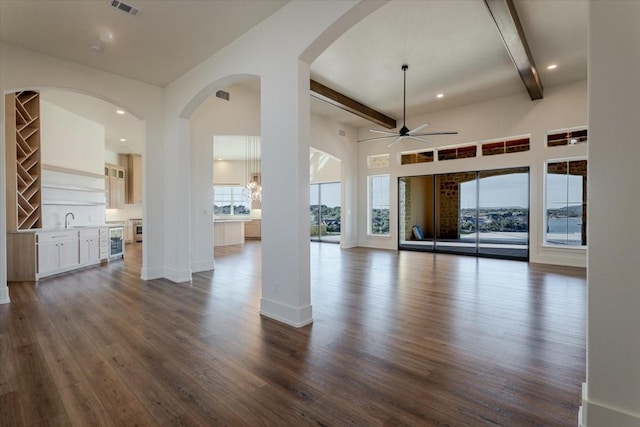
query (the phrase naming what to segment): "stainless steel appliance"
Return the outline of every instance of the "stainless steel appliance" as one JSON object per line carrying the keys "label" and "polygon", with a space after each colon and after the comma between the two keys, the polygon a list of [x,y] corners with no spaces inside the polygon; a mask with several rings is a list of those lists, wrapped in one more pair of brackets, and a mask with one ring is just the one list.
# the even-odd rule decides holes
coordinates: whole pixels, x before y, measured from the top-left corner
{"label": "stainless steel appliance", "polygon": [[131,220],[133,224],[133,229],[135,242],[142,242],[143,236],[143,226],[142,219],[131,219]]}
{"label": "stainless steel appliance", "polygon": [[124,252],[125,248],[124,241],[124,226],[109,226],[109,259],[111,260],[120,258],[124,258]]}

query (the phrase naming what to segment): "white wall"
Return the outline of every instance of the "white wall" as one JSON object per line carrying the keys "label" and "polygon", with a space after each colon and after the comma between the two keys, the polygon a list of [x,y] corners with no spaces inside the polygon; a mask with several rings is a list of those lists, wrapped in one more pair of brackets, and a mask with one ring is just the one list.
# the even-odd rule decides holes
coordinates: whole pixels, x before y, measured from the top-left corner
{"label": "white wall", "polygon": [[[40,98],[41,150],[41,162],[43,166],[47,165],[70,169],[66,172],[43,170],[41,175],[42,195],[42,228],[59,228],[64,226],[66,213],[73,213],[72,225],[99,225],[105,222],[105,198],[103,177],[105,130],[103,126],[46,101],[46,94]],[[88,176],[84,173],[94,174],[98,176]]]}
{"label": "white wall", "polygon": [[212,182],[218,184],[236,184],[245,185],[247,181],[245,161],[213,161],[213,135],[243,135],[260,136],[260,102],[259,85],[254,81],[249,83],[231,85],[223,89],[230,93],[230,100],[226,101],[214,96],[209,97],[193,114],[189,121],[189,126],[191,174],[190,179],[191,192],[190,205],[198,220],[191,222],[190,232],[192,253],[191,270],[195,272],[210,270],[214,267],[213,245],[213,207]]}
{"label": "white wall", "polygon": [[334,157],[321,151],[312,149],[310,152],[310,183],[312,184],[338,182],[341,181],[341,161]]}
{"label": "white wall", "polygon": [[47,164],[85,172],[95,173],[100,175],[104,173],[104,156],[105,130],[103,126],[41,99],[40,105],[41,141],[41,163]]}
{"label": "white wall", "polygon": [[589,125],[590,129],[589,198],[589,232],[587,350],[587,381],[584,386],[581,425],[587,427],[640,427],[640,263],[638,214],[640,210],[640,195],[638,174],[640,170],[640,142],[637,129],[640,116],[640,86],[637,81],[640,74],[640,2],[605,1],[589,3]]}
{"label": "white wall", "polygon": [[[346,248],[358,246],[358,229],[357,225],[358,203],[358,158],[357,129],[320,115],[312,114],[311,119],[311,147],[328,154],[340,160],[341,202],[341,247]],[[340,135],[340,131],[344,131],[344,136]]]}
{"label": "white wall", "polygon": [[[367,189],[367,175],[389,173],[391,180],[391,207],[397,206],[397,176],[424,175],[523,166],[530,166],[530,258],[532,262],[581,266],[586,266],[586,252],[582,249],[553,248],[543,245],[544,168],[546,159],[587,156],[588,144],[563,147],[546,148],[546,131],[587,126],[587,92],[586,80],[545,88],[544,99],[532,102],[526,92],[436,113],[421,117],[409,117],[406,125],[411,128],[426,122],[432,123],[430,130],[457,130],[459,135],[436,136],[431,138],[434,142],[433,146],[411,141],[402,141],[387,149],[385,141],[365,142],[359,143],[359,188]],[[531,151],[511,154],[408,165],[400,165],[397,158],[398,152],[506,138],[530,134]],[[397,209],[391,209],[391,233],[389,237],[367,236],[366,208],[359,211],[359,241],[361,246],[395,249],[397,244]],[[367,155],[390,153],[390,167],[381,169],[367,169]],[[359,191],[358,205],[364,208],[368,205],[366,191]],[[370,137],[369,128],[359,129],[359,139]]]}

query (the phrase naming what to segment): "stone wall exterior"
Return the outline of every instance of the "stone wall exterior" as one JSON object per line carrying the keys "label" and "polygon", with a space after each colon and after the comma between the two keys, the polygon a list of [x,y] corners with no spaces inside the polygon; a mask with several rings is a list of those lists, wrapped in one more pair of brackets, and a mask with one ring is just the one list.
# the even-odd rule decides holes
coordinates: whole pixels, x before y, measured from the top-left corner
{"label": "stone wall exterior", "polygon": [[440,175],[437,180],[437,188],[438,214],[439,226],[436,228],[438,233],[436,237],[440,239],[459,239],[459,218],[460,196],[460,184],[466,182],[472,181],[476,179],[476,172],[462,172]]}

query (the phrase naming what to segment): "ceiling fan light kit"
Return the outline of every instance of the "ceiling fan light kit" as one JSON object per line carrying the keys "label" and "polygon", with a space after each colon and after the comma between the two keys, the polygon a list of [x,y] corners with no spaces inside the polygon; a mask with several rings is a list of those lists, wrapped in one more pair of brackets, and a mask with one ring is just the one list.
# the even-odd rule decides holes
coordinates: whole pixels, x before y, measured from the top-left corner
{"label": "ceiling fan light kit", "polygon": [[415,140],[426,143],[432,143],[432,141],[422,138],[423,136],[436,135],[446,135],[457,134],[457,131],[441,131],[425,132],[419,133],[423,129],[430,125],[430,123],[425,123],[411,130],[406,126],[406,72],[408,68],[408,64],[403,64],[401,68],[402,68],[404,76],[403,93],[403,124],[398,132],[393,132],[381,130],[370,129],[370,132],[386,135],[362,140],[358,142],[365,142],[381,140],[389,138],[395,138],[386,146],[390,147],[400,140],[406,138]]}

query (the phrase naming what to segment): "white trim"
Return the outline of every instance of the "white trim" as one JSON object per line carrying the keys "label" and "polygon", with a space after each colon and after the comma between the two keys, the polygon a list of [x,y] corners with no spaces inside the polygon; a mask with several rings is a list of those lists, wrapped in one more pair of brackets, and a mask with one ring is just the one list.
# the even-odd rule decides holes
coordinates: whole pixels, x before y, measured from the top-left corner
{"label": "white trim", "polygon": [[173,282],[178,283],[192,282],[192,270],[178,270],[171,268],[165,268],[165,278]]}
{"label": "white trim", "polygon": [[208,260],[206,261],[192,262],[191,267],[192,273],[196,273],[200,272],[209,271],[215,270],[215,261],[213,260]]}
{"label": "white trim", "polygon": [[261,298],[260,303],[260,315],[270,318],[294,327],[299,328],[307,325],[313,322],[311,305],[307,305],[300,307],[295,307],[265,298]]}
{"label": "white trim", "polygon": [[6,284],[4,285],[0,285],[0,304],[5,304],[10,303],[9,290],[7,285]]}
{"label": "white trim", "polygon": [[619,408],[613,408],[602,403],[590,401],[588,397],[588,384],[583,382],[582,389],[582,404],[579,409],[578,418],[578,427],[598,427],[605,426],[628,427],[640,427],[640,414],[634,414],[623,410]]}
{"label": "white trim", "polygon": [[160,267],[161,268],[142,268],[141,271],[141,279],[144,280],[152,280],[164,278],[165,276],[164,268]]}

